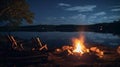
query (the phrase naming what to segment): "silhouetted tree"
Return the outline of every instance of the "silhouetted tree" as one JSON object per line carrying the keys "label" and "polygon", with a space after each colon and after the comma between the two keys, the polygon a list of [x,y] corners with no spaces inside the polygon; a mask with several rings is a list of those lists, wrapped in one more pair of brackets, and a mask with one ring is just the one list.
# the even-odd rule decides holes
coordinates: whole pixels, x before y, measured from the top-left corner
{"label": "silhouetted tree", "polygon": [[27,21],[27,23],[32,23],[33,17],[34,19],[34,14],[29,10],[29,6],[26,1],[27,0],[0,0],[0,22],[4,22],[5,23],[6,21],[7,25],[12,26],[17,26],[21,24],[23,20],[24,22],[24,20]]}

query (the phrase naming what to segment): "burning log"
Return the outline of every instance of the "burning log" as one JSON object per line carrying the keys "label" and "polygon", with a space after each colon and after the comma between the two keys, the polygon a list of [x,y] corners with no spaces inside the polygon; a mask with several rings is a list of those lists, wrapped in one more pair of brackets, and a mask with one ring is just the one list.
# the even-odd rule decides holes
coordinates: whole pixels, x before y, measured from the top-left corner
{"label": "burning log", "polygon": [[84,43],[84,38],[82,37],[80,38],[74,38],[72,39],[73,43],[73,45],[69,46],[63,46],[62,49],[56,49],[56,52],[61,53],[63,52],[61,51],[65,52],[63,51],[67,51],[68,55],[78,56],[82,57],[82,56],[87,54],[88,55],[93,55],[91,56],[95,55],[99,57],[100,58],[102,58],[104,54],[103,51],[102,52],[99,48],[95,47],[87,48],[86,47]]}
{"label": "burning log", "polygon": [[69,49],[70,50],[74,49],[73,48],[72,46],[63,46],[62,49],[64,51]]}
{"label": "burning log", "polygon": [[68,49],[69,50],[67,50],[69,54],[67,55],[73,55],[73,52]]}
{"label": "burning log", "polygon": [[99,48],[95,47],[91,47],[90,50],[90,51],[95,52],[95,54],[99,56],[101,58],[102,58],[104,54],[103,51],[102,52]]}

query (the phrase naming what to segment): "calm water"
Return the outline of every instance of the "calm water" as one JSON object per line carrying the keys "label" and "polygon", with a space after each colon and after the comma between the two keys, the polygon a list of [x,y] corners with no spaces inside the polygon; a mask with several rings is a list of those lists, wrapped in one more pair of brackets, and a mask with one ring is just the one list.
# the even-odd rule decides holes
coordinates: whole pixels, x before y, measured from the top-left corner
{"label": "calm water", "polygon": [[49,47],[58,47],[59,46],[71,44],[71,39],[75,37],[79,37],[81,35],[79,34],[84,34],[85,38],[85,42],[88,43],[96,43],[108,46],[116,46],[120,45],[120,37],[116,35],[110,34],[101,33],[89,32],[8,32],[10,33],[5,32],[0,34],[3,34],[1,35],[10,34],[16,36],[14,37],[19,37],[20,38],[29,40],[34,37],[40,37],[40,38],[42,42],[43,43],[48,44]]}

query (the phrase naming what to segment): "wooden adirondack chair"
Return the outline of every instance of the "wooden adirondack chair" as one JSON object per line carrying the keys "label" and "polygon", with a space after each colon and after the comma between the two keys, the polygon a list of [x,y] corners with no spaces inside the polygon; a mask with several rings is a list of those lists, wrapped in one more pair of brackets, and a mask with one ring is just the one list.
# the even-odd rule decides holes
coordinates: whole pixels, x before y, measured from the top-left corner
{"label": "wooden adirondack chair", "polygon": [[[38,51],[39,49],[40,51],[44,49],[47,50],[48,50],[47,44],[44,45],[43,46],[39,37],[38,37],[34,39],[38,42],[36,43],[41,47],[38,47]],[[34,49],[35,51],[35,48]]]}
{"label": "wooden adirondack chair", "polygon": [[9,35],[8,36],[8,37],[12,44],[12,49],[17,50],[23,50],[24,48],[22,43],[18,44],[18,43],[13,36]]}

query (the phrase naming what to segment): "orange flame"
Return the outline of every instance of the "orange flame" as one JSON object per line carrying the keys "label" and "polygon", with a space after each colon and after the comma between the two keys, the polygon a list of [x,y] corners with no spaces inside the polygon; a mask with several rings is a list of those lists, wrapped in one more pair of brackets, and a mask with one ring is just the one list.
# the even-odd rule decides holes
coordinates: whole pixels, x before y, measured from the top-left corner
{"label": "orange flame", "polygon": [[86,47],[84,45],[84,37],[80,37],[78,40],[78,38],[74,38],[72,39],[73,43],[73,47],[74,47],[73,51],[74,53],[78,53],[82,54],[86,51]]}
{"label": "orange flame", "polygon": [[84,43],[85,39],[84,41],[84,36],[80,36],[80,38],[73,38],[72,41],[73,42],[72,46],[64,46],[63,45],[62,50],[57,49],[56,51],[59,52],[66,51],[67,49],[68,55],[80,55],[80,56],[86,53],[90,54],[93,53],[94,53],[101,58],[102,58],[104,54],[105,53],[98,48],[99,47],[94,47],[86,48],[85,44]]}

